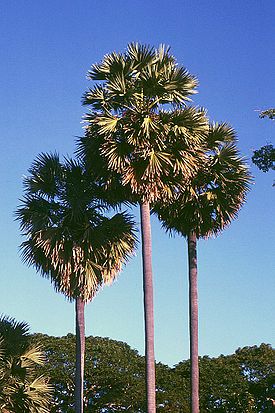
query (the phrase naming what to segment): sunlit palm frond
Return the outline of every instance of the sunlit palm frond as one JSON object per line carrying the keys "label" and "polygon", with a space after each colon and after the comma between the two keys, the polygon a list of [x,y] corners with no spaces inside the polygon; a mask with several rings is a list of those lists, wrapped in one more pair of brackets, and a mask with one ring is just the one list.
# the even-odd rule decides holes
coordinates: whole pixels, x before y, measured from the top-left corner
{"label": "sunlit palm frond", "polygon": [[170,48],[163,46],[156,50],[149,46],[136,43],[132,43],[125,54],[112,53],[108,55],[105,55],[101,63],[94,65],[88,74],[88,79],[103,81],[103,84],[96,85],[94,88],[89,90],[84,96],[83,104],[89,104],[96,110],[110,108],[112,105],[114,110],[126,108],[138,110],[138,108],[156,108],[159,104],[168,103],[181,104],[190,99],[189,96],[193,94],[197,85],[197,81],[195,77],[189,74],[185,68],[178,66],[173,56],[170,52]]}
{"label": "sunlit palm frond", "polygon": [[164,97],[163,101],[177,105],[187,102],[192,101],[190,96],[197,93],[196,88],[198,86],[198,82],[197,78],[189,73],[186,69],[182,67],[178,67],[173,65],[170,69],[165,72],[165,79],[163,83],[166,94]]}
{"label": "sunlit palm frond", "polygon": [[29,333],[29,327],[27,323],[23,322],[17,322],[12,318],[5,316],[1,316],[0,323],[1,339],[0,374],[0,410],[4,412],[18,412],[49,413],[50,409],[50,401],[53,390],[44,376],[37,376],[36,366],[41,365],[44,361],[44,356],[39,345],[33,343]]}
{"label": "sunlit palm frond", "polygon": [[109,54],[106,54],[101,62],[96,64],[93,64],[87,75],[88,79],[97,80],[104,80],[108,79],[114,75],[123,71],[125,67],[125,59],[124,55],[120,53],[113,52]]}
{"label": "sunlit palm frond", "polygon": [[134,75],[139,72],[141,72],[143,68],[153,63],[155,59],[155,52],[154,48],[148,45],[142,45],[136,42],[133,42],[128,45],[127,50],[126,57],[129,62],[131,62],[134,72],[135,70]]}
{"label": "sunlit palm frond", "polygon": [[171,131],[174,135],[176,141],[182,141],[185,137],[186,146],[191,146],[195,144],[201,145],[205,143],[205,139],[208,134],[209,129],[209,125],[205,110],[200,108],[192,107],[187,107],[181,110],[177,110],[170,112],[162,112],[160,115],[165,123],[170,125]]}
{"label": "sunlit palm frond", "polygon": [[103,135],[107,134],[111,134],[111,133],[116,131],[117,129],[117,125],[119,120],[118,117],[109,115],[111,116],[104,116],[98,117],[96,122],[99,127],[98,129],[98,133]]}
{"label": "sunlit palm frond", "polygon": [[45,361],[45,355],[42,350],[40,346],[36,345],[29,348],[20,356],[21,362],[21,367],[24,368],[29,368],[34,366],[35,365],[43,365]]}

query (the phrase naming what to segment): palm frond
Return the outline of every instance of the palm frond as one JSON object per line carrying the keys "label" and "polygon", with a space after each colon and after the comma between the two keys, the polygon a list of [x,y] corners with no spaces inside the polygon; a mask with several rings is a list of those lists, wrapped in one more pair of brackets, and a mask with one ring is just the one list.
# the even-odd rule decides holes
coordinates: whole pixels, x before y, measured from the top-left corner
{"label": "palm frond", "polygon": [[131,62],[134,70],[134,74],[141,71],[145,66],[151,65],[155,58],[155,52],[154,48],[148,45],[142,45],[136,42],[133,42],[128,45],[127,49],[127,53],[126,55],[128,59],[127,60]]}
{"label": "palm frond", "polygon": [[29,326],[24,322],[17,322],[12,318],[5,316],[1,316],[0,323],[1,336],[0,340],[1,344],[0,369],[0,409],[4,412],[18,412],[49,413],[50,409],[50,400],[52,395],[53,389],[48,383],[48,378],[41,376],[37,376],[37,372],[35,366],[41,364],[44,360],[43,354],[39,345],[34,345],[29,334]]}
{"label": "palm frond", "polygon": [[28,171],[32,179],[26,177],[24,181],[24,186],[26,190],[31,192],[34,194],[41,194],[50,198],[51,197],[55,196],[59,189],[59,179],[62,175],[62,167],[59,161],[59,157],[57,153],[50,154],[42,153],[37,158],[33,163]]}
{"label": "palm frond", "polygon": [[[166,200],[166,204],[156,203],[154,207],[155,212],[161,221],[164,228],[169,232],[176,232],[187,237],[191,231],[195,233],[197,237],[208,237],[212,235],[216,235],[232,222],[232,220],[237,218],[238,212],[246,199],[246,195],[249,190],[252,179],[244,158],[241,157],[235,143],[235,133],[227,124],[215,125],[215,129],[217,133],[214,146],[211,140],[212,152],[208,153],[202,166],[190,180],[184,183],[179,182],[175,185],[175,189],[170,199]],[[222,141],[222,136],[226,137]]]}
{"label": "palm frond", "polygon": [[[129,224],[129,218],[121,214],[121,219],[116,228],[111,227],[112,220],[104,215],[110,208],[110,203],[106,200],[99,198],[99,194],[103,194],[101,184],[93,180],[81,161],[66,158],[63,164],[58,163],[59,167],[55,170],[52,166],[56,164],[51,156],[42,155],[35,161],[31,170],[31,174],[28,178],[30,185],[25,189],[26,194],[16,212],[17,218],[20,222],[21,229],[26,239],[21,245],[22,258],[25,263],[32,266],[43,276],[50,279],[56,290],[63,293],[70,299],[81,297],[85,302],[91,300],[104,283],[103,274],[114,274],[121,265],[128,257],[128,251],[125,247],[125,233],[121,232],[122,228],[130,231],[128,235],[128,243],[134,248],[133,226]],[[32,180],[36,180],[41,171],[50,171],[51,177],[54,184],[58,181],[58,191],[52,192],[51,197],[43,191],[36,192],[32,184]],[[126,255],[116,255],[112,260],[109,256],[108,269],[106,265],[106,251],[113,252],[112,240],[115,235],[116,249],[120,248]],[[26,364],[30,358],[26,357]],[[112,261],[114,266],[109,265]]]}
{"label": "palm frond", "polygon": [[43,365],[45,361],[45,355],[42,351],[40,346],[36,345],[29,348],[20,356],[21,362],[21,367],[23,368],[27,368],[32,367],[35,365]]}
{"label": "palm frond", "polygon": [[218,149],[221,144],[222,146],[225,142],[232,143],[236,143],[237,139],[235,130],[228,124],[224,122],[222,123],[214,123],[210,125],[208,136],[208,141],[207,139],[209,149],[216,150]]}

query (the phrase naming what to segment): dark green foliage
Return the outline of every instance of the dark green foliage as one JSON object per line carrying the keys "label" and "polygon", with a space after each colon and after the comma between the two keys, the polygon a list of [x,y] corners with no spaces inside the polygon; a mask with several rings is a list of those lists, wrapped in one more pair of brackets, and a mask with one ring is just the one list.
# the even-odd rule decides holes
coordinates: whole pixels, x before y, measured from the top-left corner
{"label": "dark green foliage", "polygon": [[0,321],[0,411],[3,413],[48,413],[52,389],[48,382],[47,378],[39,373],[39,366],[43,365],[45,358],[43,353],[39,344],[34,344],[29,333],[29,327],[27,323],[23,322],[18,322],[14,319],[6,316],[1,316]]}
{"label": "dark green foliage", "polygon": [[[275,411],[275,351],[268,344],[261,344],[260,346],[246,347],[237,350],[235,356],[241,369],[242,375],[246,378],[250,395],[251,393],[255,401],[257,411]],[[273,400],[274,410],[271,409],[272,401]]]}
{"label": "dark green foliage", "polygon": [[[84,389],[84,412],[109,413],[117,412],[146,413],[145,383],[145,359],[132,349],[126,343],[114,341],[107,338],[86,337],[86,346],[85,376]],[[73,412],[74,394],[74,363],[75,355],[74,336],[70,334],[65,337],[51,337],[39,334],[34,337],[42,342],[46,350],[48,362],[43,369],[50,377],[55,389],[54,398],[54,405],[51,411],[57,413],[64,412],[68,413]],[[181,412],[187,398],[180,395],[185,388],[185,384],[179,376],[175,375],[172,369],[158,362],[156,367],[157,377],[157,398],[158,412]]]}
{"label": "dark green foliage", "polygon": [[[124,411],[135,412],[145,412],[144,358],[140,356],[126,344],[104,338],[92,337],[86,337],[86,346],[85,374],[84,391],[84,403],[86,412],[120,412]],[[75,357],[75,337],[70,334],[65,337],[58,338],[39,335],[37,337],[40,341],[42,340],[46,350],[48,361],[45,371],[50,375],[55,388],[54,398],[56,403],[51,412],[73,412],[74,396],[74,383],[73,379],[74,375]]]}
{"label": "dark green foliage", "polygon": [[[260,170],[264,172],[268,172],[270,170],[275,170],[275,149],[273,145],[272,144],[268,144],[266,145],[261,147],[257,150],[255,150],[252,157],[252,161]],[[262,118],[266,118],[266,117],[274,121],[275,117],[275,108],[271,108],[260,112],[259,117]],[[275,186],[275,183],[273,183],[273,186]]]}
{"label": "dark green foliage", "polygon": [[[258,347],[256,346],[239,349],[232,355],[215,358],[211,358],[207,356],[200,358],[200,413],[213,412],[234,412],[238,413],[263,412],[272,412],[272,399],[275,399],[275,379],[274,375],[275,367],[275,352],[270,345],[262,344]],[[177,365],[174,371],[183,378],[189,379],[190,371],[190,364],[188,360]]]}
{"label": "dark green foliage", "polygon": [[259,149],[254,151],[254,153],[252,157],[252,161],[258,168],[264,172],[268,172],[270,170],[275,170],[275,149],[273,145],[269,144],[264,146]]}
{"label": "dark green foliage", "polygon": [[[269,344],[238,349],[234,354],[215,358],[205,357],[200,358],[200,398],[201,408],[200,413],[217,412],[251,413],[256,412],[271,412],[272,401],[275,397],[274,390],[275,352]],[[144,368],[146,360],[127,344],[106,338],[94,337],[86,337],[85,389],[84,394],[85,412],[102,413],[126,412],[135,413],[146,413],[145,387]],[[54,387],[54,403],[51,413],[73,413],[74,393],[74,364],[75,356],[74,335],[70,334],[65,337],[52,337],[39,334],[34,337],[41,342],[46,350],[48,362],[43,368],[43,372],[51,377],[51,382]],[[174,369],[160,363],[156,365],[157,412],[184,413],[190,413],[189,407],[190,387],[189,383],[190,365],[189,359],[178,364]]]}

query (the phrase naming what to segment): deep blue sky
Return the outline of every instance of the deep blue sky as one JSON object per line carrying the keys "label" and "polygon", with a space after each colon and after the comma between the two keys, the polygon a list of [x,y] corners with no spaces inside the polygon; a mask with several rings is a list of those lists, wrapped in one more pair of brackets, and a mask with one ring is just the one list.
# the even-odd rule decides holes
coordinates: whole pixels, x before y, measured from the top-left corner
{"label": "deep blue sky", "polygon": [[[41,152],[57,150],[61,154],[73,154],[76,136],[82,135],[81,118],[85,111],[81,104],[81,96],[89,85],[85,76],[91,64],[100,60],[104,54],[114,50],[123,52],[128,42],[137,41],[157,46],[161,43],[168,44],[179,62],[200,79],[199,94],[194,98],[195,104],[207,107],[211,120],[228,121],[237,130],[241,152],[250,160],[253,150],[269,141],[274,143],[275,123],[265,119],[260,121],[257,110],[275,106],[274,62],[275,2],[271,0],[263,2],[257,0],[127,1],[84,1],[50,0],[46,2],[31,0],[10,0],[2,2],[0,20],[0,130],[2,154],[0,175],[1,201],[0,281],[1,301],[0,312],[28,321],[33,331],[61,335],[74,331],[74,306],[54,292],[49,282],[36,275],[34,270],[23,265],[19,255],[18,246],[22,240],[13,213],[22,195],[22,178],[36,155]],[[255,183],[237,220],[217,239],[199,242],[200,354],[214,355],[232,353],[237,347],[264,342],[274,344],[274,223],[275,189],[271,187],[274,175],[261,173],[252,165]],[[171,239],[162,232],[157,221],[153,219],[153,253],[155,288],[156,359],[172,365],[188,357],[187,278],[186,241],[179,238]],[[126,341],[143,354],[143,319],[141,269],[141,259],[139,251],[111,288],[105,288],[86,309],[86,335],[98,335]]]}

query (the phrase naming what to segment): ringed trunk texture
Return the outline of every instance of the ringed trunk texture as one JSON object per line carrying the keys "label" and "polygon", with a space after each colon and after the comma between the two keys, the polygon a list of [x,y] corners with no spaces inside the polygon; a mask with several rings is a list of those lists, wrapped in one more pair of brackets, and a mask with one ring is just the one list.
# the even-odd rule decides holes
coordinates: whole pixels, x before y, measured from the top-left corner
{"label": "ringed trunk texture", "polygon": [[155,366],[154,343],[154,318],[153,295],[153,285],[152,262],[152,248],[151,235],[150,212],[150,206],[148,202],[144,202],[140,204],[141,222],[142,244],[143,274],[144,307],[145,333],[145,346],[146,368],[146,385],[147,407],[147,413],[156,413],[156,400],[155,377]]}
{"label": "ringed trunk texture", "polygon": [[197,277],[198,273],[197,266],[197,240],[195,232],[191,232],[188,237],[188,250],[189,272],[189,322],[190,344],[190,351],[191,373],[190,382],[191,380],[191,413],[199,413],[199,371],[198,348],[198,292]]}
{"label": "ringed trunk texture", "polygon": [[75,413],[83,413],[83,396],[84,374],[84,368],[85,346],[85,330],[84,311],[85,303],[78,297],[75,302],[76,316],[76,364],[75,387]]}

